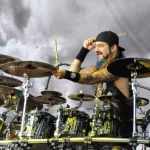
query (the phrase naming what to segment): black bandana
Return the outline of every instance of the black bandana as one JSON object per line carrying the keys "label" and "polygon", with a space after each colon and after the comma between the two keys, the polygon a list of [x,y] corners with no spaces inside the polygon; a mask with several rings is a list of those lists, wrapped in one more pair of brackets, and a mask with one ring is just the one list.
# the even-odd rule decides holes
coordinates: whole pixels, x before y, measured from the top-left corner
{"label": "black bandana", "polygon": [[124,51],[125,51],[125,49],[119,46],[119,39],[118,35],[113,32],[109,31],[103,31],[105,32],[101,32],[96,38],[96,41],[100,41],[108,43],[108,44],[110,47],[114,45],[115,44],[118,46],[119,50]]}

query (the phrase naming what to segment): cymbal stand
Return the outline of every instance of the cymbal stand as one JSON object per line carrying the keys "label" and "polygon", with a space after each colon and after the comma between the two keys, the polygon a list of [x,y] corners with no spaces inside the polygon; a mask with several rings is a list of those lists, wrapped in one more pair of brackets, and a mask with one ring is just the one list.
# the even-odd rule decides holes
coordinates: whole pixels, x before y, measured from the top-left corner
{"label": "cymbal stand", "polygon": [[82,105],[84,95],[84,91],[83,93],[82,89],[78,95],[79,98],[80,96],[80,102],[76,104],[76,105],[75,109],[79,109]]}
{"label": "cymbal stand", "polygon": [[95,132],[96,120],[99,106],[96,102],[94,105],[93,115],[92,124],[91,123],[92,128],[90,133],[89,136],[95,136]]}
{"label": "cymbal stand", "polygon": [[24,99],[23,114],[22,118],[21,127],[20,131],[18,135],[21,139],[23,135],[23,133],[25,120],[26,114],[26,108],[27,102],[29,95],[29,88],[33,87],[32,86],[32,83],[30,83],[30,78],[29,80],[28,74],[24,74],[24,76],[26,80],[23,84],[22,86],[23,90]]}
{"label": "cymbal stand", "polygon": [[138,72],[135,71],[131,72],[131,83],[133,94],[133,128],[132,137],[133,139],[131,141],[132,149],[135,150],[136,150],[137,144],[137,139],[136,139],[138,135],[137,131],[136,122],[136,112],[137,106],[136,102],[137,94],[137,83],[136,76],[137,78],[137,73]]}
{"label": "cymbal stand", "polygon": [[135,72],[131,72],[131,77],[134,77],[132,78],[131,79],[131,83],[132,81],[131,86],[132,84],[133,98],[133,130],[132,135],[133,139],[135,137],[137,137],[137,133],[136,122],[136,110],[137,106],[136,105],[137,91],[137,83],[136,79],[137,75],[137,72],[133,71]]}
{"label": "cymbal stand", "polygon": [[61,120],[63,108],[61,104],[60,107],[57,113],[58,115],[58,117],[56,123],[56,129],[54,133],[55,138],[56,137],[59,137],[61,133],[60,132]]}

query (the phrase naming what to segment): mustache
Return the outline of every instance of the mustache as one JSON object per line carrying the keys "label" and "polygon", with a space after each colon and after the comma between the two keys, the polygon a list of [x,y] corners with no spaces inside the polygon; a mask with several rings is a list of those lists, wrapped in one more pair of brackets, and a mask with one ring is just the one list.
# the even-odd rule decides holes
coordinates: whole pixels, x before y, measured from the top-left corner
{"label": "mustache", "polygon": [[103,55],[103,53],[102,52],[98,52],[95,54],[99,55]]}

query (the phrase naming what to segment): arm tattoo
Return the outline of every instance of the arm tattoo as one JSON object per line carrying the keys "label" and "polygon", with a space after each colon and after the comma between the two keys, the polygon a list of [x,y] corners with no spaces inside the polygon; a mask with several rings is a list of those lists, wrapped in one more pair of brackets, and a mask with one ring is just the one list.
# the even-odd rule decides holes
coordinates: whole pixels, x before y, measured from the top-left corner
{"label": "arm tattoo", "polygon": [[97,70],[96,66],[92,66],[94,67],[84,68],[83,67],[80,71],[80,73],[91,74],[97,71]]}
{"label": "arm tattoo", "polygon": [[80,78],[79,83],[84,84],[93,84],[107,82],[113,80],[114,80],[117,78],[111,74],[106,70],[108,69],[101,69],[103,70],[99,70],[91,74],[87,74],[83,73],[80,74]]}

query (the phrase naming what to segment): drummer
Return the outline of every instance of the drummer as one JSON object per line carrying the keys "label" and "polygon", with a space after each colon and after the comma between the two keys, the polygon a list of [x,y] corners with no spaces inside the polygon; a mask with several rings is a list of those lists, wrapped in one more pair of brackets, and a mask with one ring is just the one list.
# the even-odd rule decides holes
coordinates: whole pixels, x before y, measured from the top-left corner
{"label": "drummer", "polygon": [[[83,84],[97,84],[96,92],[96,96],[99,97],[102,95],[107,95],[108,93],[116,96],[116,94],[123,105],[124,100],[129,97],[131,96],[130,93],[129,79],[127,78],[117,77],[113,75],[107,71],[107,66],[113,61],[120,58],[123,58],[123,51],[125,51],[125,49],[119,46],[119,38],[117,34],[111,31],[104,31],[97,35],[96,39],[92,37],[84,41],[81,49],[76,57],[72,63],[70,69],[70,71],[66,70],[60,69],[57,71],[52,71],[52,72],[57,78],[62,79],[64,78],[72,81],[75,82]],[[91,67],[87,68],[80,69],[83,62],[88,53],[95,49],[97,56],[96,65]],[[131,116],[132,118],[132,108],[128,107],[127,110],[123,110],[127,108],[123,107],[122,111],[126,114],[121,117],[126,117],[126,119]],[[129,111],[129,117],[127,114]],[[128,110],[130,109],[131,111]]]}

